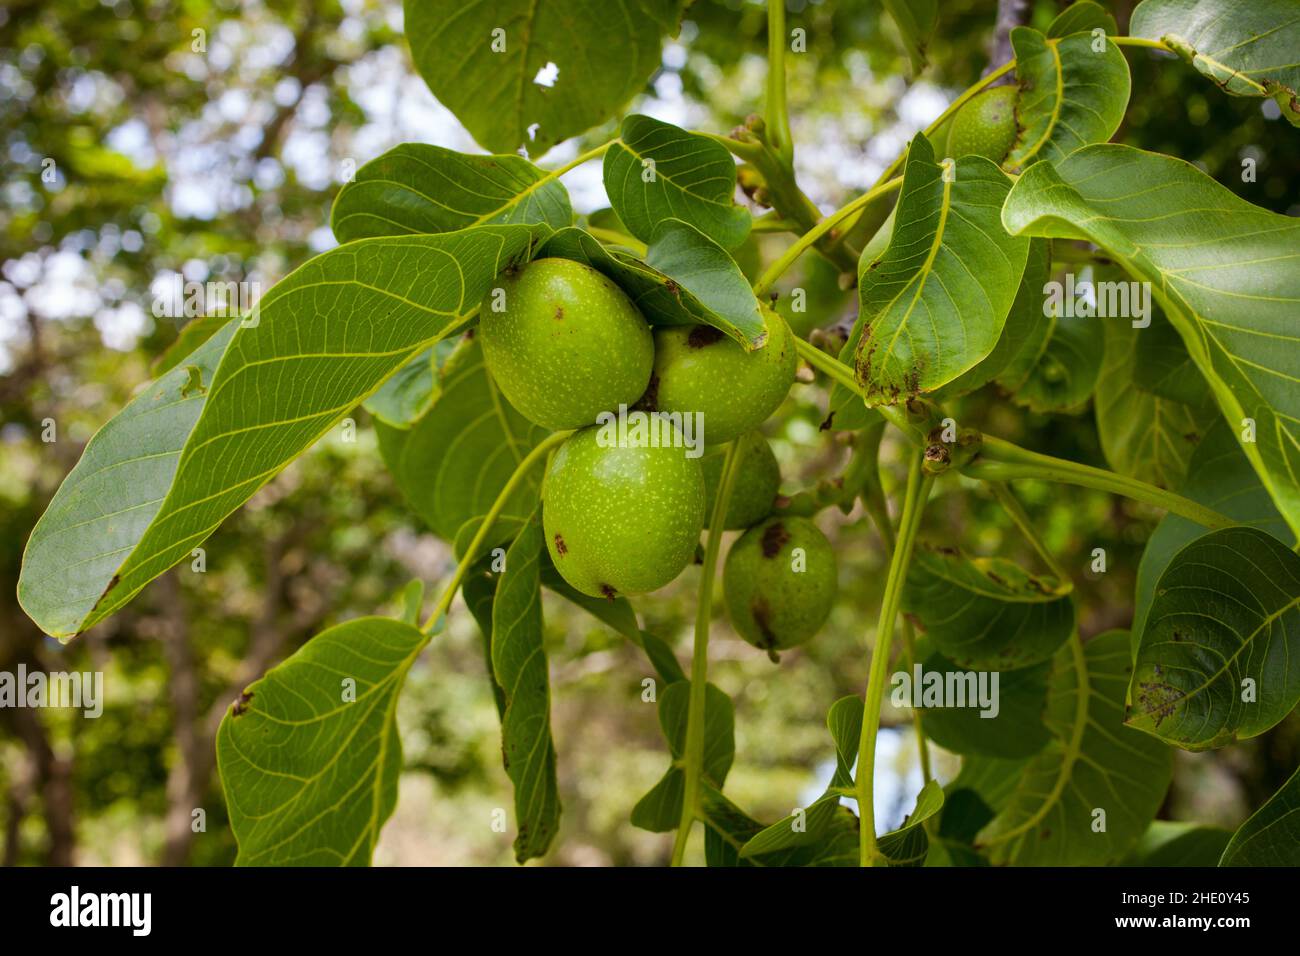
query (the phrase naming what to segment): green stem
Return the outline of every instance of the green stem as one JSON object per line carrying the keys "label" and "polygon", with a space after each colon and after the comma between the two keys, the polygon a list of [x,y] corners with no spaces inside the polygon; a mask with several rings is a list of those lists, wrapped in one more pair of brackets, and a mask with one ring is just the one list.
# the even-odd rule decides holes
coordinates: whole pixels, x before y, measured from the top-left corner
{"label": "green stem", "polygon": [[439,620],[447,611],[482,546],[508,501],[526,477],[529,471],[556,446],[564,441],[572,433],[565,431],[550,434],[531,450],[519,463],[487,513],[471,541],[451,580],[445,588],[421,631],[426,636],[430,635]]}
{"label": "green stem", "polygon": [[1143,38],[1127,36],[1110,36],[1107,38],[1118,46],[1127,46],[1162,50],[1167,52],[1174,53],[1172,49],[1160,40],[1154,40]]}
{"label": "green stem", "polygon": [[617,137],[580,155],[557,169],[549,171],[529,187],[530,190],[535,190],[540,186],[551,180],[558,178],[575,168],[593,159],[603,156],[613,144],[620,141],[618,137]]}
{"label": "green stem", "polygon": [[1022,478],[1035,478],[1088,487],[1121,495],[1179,515],[1211,529],[1229,527],[1238,524],[1234,520],[1185,497],[1132,478],[1090,466],[1033,452],[1002,439],[985,435],[979,457],[962,469],[964,474],[987,481],[1003,481]]}
{"label": "green stem", "polygon": [[[896,544],[896,538],[883,497],[877,488],[874,495],[869,492],[863,496],[864,507],[876,526],[887,555],[891,561]],[[912,711],[917,742],[919,761],[924,783],[932,779],[932,770],[921,710],[917,708]],[[901,628],[907,659],[907,670],[911,672],[917,660],[914,629],[910,620],[904,615]]]}
{"label": "green stem", "polygon": [[684,782],[682,811],[671,860],[673,866],[681,866],[691,828],[698,812],[698,797],[702,772],[705,738],[705,711],[707,696],[708,643],[712,604],[712,590],[725,520],[741,459],[742,438],[734,441],[728,446],[722,476],[710,521],[698,597],[690,680],[686,743],[684,754]]}
{"label": "green stem", "polygon": [[1057,561],[1040,537],[1023,507],[1009,487],[1003,482],[989,482],[990,489],[1021,534],[1034,549],[1051,572],[1063,586],[1071,583],[1070,577]]}
{"label": "green stem", "polygon": [[786,98],[785,64],[784,60],[786,36],[785,23],[785,0],[767,0],[768,42],[768,70],[766,88],[765,120],[771,144],[786,167],[793,167],[793,141],[789,121]]}
{"label": "green stem", "polygon": [[768,268],[754,285],[755,295],[760,296],[808,249],[850,215],[876,198],[901,187],[903,180],[899,177],[877,186],[829,215],[808,230],[797,240]]}
{"label": "green stem", "polygon": [[895,621],[901,601],[902,590],[925,502],[935,479],[922,473],[922,457],[913,454],[909,468],[905,498],[895,546],[892,552],[871,658],[857,762],[855,786],[860,814],[860,866],[871,866],[879,857],[874,820],[874,770],[876,741],[880,723],[880,712],[887,675]]}
{"label": "green stem", "polygon": [[[1118,494],[1179,515],[1211,529],[1235,526],[1238,522],[1182,496],[1142,481],[1090,466],[1030,451],[1003,439],[987,435],[982,436],[981,455],[960,470],[964,475],[986,481],[996,482],[1022,478],[1033,478],[1083,486]],[[865,397],[865,391],[847,366],[804,340],[795,339],[796,351],[801,357],[843,386]],[[874,408],[915,443],[924,443],[924,438],[898,407],[881,405]]]}
{"label": "green stem", "polygon": [[623,246],[631,250],[640,257],[644,258],[647,252],[646,244],[632,237],[617,231],[588,225],[585,230],[590,234],[604,243]]}

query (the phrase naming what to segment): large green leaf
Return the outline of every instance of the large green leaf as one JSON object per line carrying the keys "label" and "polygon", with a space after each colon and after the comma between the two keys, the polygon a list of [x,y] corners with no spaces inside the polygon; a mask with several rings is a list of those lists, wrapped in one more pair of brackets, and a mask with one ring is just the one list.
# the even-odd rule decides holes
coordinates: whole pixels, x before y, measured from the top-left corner
{"label": "large green leaf", "polygon": [[610,204],[632,235],[648,243],[654,238],[655,228],[661,222],[670,218],[685,221],[729,249],[737,245],[748,235],[752,218],[747,210],[735,204],[736,164],[728,150],[720,142],[645,116],[634,114],[623,119],[620,140],[612,144],[604,157],[604,181]]}
{"label": "large green leaf", "polygon": [[[1210,428],[1192,456],[1185,481],[1178,491],[1183,495],[1232,518],[1242,524],[1259,528],[1284,541],[1293,541],[1288,528],[1246,457],[1227,423],[1219,421]],[[1170,512],[1164,516],[1148,541],[1139,566],[1135,600],[1134,635],[1143,633],[1148,610],[1155,595],[1156,583],[1175,555],[1189,542],[1206,533],[1205,527]]]}
{"label": "large green leaf", "polygon": [[343,186],[333,205],[330,224],[339,243],[367,237],[442,233],[488,223],[542,223],[556,229],[571,226],[573,215],[567,192],[561,183],[525,159],[516,155],[472,156],[429,144],[408,143],[397,146],[357,169],[354,179]]}
{"label": "large green leaf", "polygon": [[1300,768],[1261,808],[1242,824],[1229,842],[1220,861],[1220,866],[1300,866]]}
{"label": "large green leaf", "polygon": [[1233,833],[1219,827],[1199,825],[1195,823],[1155,820],[1133,848],[1118,865],[1125,866],[1156,867],[1204,867],[1217,865]]}
{"label": "large green leaf", "polygon": [[540,506],[507,551],[505,570],[500,576],[492,608],[491,658],[495,681],[504,694],[505,708],[502,718],[502,746],[504,766],[515,787],[517,833],[513,848],[519,863],[544,855],[558,828],[561,809],[556,769],[556,755],[550,728],[549,677],[544,642],[539,572],[541,556],[545,551]]}
{"label": "large green leaf", "polygon": [[1032,575],[1010,561],[997,558],[968,559],[956,550],[919,547],[914,555],[903,590],[903,606],[917,621],[938,651],[960,667],[981,670],[1013,670],[1047,661],[1073,632],[1075,624],[1074,604],[1068,587],[1052,580]]}
{"label": "large green leaf", "polygon": [[1123,702],[1130,669],[1127,633],[1113,630],[1092,639],[1081,648],[1075,639],[1061,648],[1054,659],[1045,720],[1055,739],[1026,765],[1003,809],[980,833],[978,843],[987,849],[994,864],[1037,865],[1098,865],[1120,859],[1146,830],[1162,801],[1172,775],[1172,753],[1162,743],[1123,726]]}
{"label": "large green leaf", "polygon": [[896,25],[910,60],[913,72],[919,72],[927,63],[926,50],[937,25],[938,11],[938,0],[883,0],[883,5]]}
{"label": "large green leaf", "polygon": [[1144,0],[1132,14],[1129,33],[1136,37],[1164,41],[1205,76],[1230,95],[1274,98],[1291,124],[1300,125],[1300,59],[1295,55],[1300,46],[1300,15],[1293,0]]}
{"label": "large green leaf", "polygon": [[[1032,363],[1016,377],[1009,366],[999,378],[999,383],[1010,392],[1015,402],[1039,413],[1081,413],[1096,388],[1103,361],[1104,341],[1098,333],[1097,319],[1076,314],[1045,316],[1041,325],[1025,338],[1025,346],[1034,350]],[[1017,362],[1016,369],[1024,368]]]}
{"label": "large green leaf", "polygon": [[749,283],[732,257],[710,238],[688,223],[675,219],[667,219],[656,225],[646,256],[647,264],[673,281],[670,292],[676,298],[683,289],[726,324],[721,329],[736,337],[747,350],[762,347],[768,335],[757,302]]}
{"label": "large green leaf", "polygon": [[1234,429],[1249,417],[1255,424],[1255,439],[1243,447],[1293,529],[1300,529],[1300,335],[1295,320],[1300,300],[1300,221],[1251,206],[1183,160],[1112,144],[1083,147],[1057,166],[1037,163],[1016,182],[1003,209],[1003,222],[1012,233],[1089,239],[1108,250],[1131,276],[1150,282],[1153,294],[1179,332],[1197,366],[1213,387],[1219,406]]}
{"label": "large green leaf", "polygon": [[1128,724],[1188,750],[1204,750],[1257,735],[1273,727],[1294,709],[1300,697],[1300,556],[1270,535],[1256,528],[1232,527],[1202,535],[1178,552],[1160,577],[1138,646],[1130,691]]}
{"label": "large green leaf", "polygon": [[124,407],[92,437],[78,463],[67,476],[34,529],[26,547],[17,598],[31,618],[49,634],[67,639],[80,631],[115,571],[117,548],[131,548],[155,516],[173,482],[181,452],[203,410],[214,373],[239,322],[230,319],[223,328]]}
{"label": "large green leaf", "polygon": [[[1053,319],[1043,315],[1043,288],[1049,277],[1050,267],[1050,241],[1034,240],[1029,245],[1026,266],[1016,295],[995,348],[986,358],[951,382],[936,391],[934,398],[940,402],[971,392],[1000,377],[1018,375],[1021,364],[1026,378],[1040,348],[1050,335]],[[1021,353],[1027,353],[1024,359],[1020,359]]]}
{"label": "large green leaf", "polygon": [[[669,832],[680,824],[684,787],[684,771],[675,763],[682,759],[685,752],[689,706],[689,681],[681,680],[669,683],[659,694],[658,715],[661,728],[668,743],[674,763],[655,787],[641,799],[633,809],[631,819],[633,825],[655,832]],[[734,706],[730,697],[713,684],[707,684],[705,696],[703,781],[719,789],[723,786],[734,757]]]}
{"label": "large green leaf", "polygon": [[[998,712],[990,717],[969,695],[965,706],[921,707],[918,712],[926,737],[948,750],[960,754],[975,754],[1007,758],[1026,757],[1037,753],[1051,738],[1042,720],[1047,696],[1048,662],[1029,667],[999,672],[995,699]],[[922,674],[939,674],[947,683],[949,674],[963,671],[940,653],[922,654]],[[895,684],[892,693],[902,693],[899,685]],[[969,690],[968,679],[962,689]],[[913,672],[912,687],[916,684]]]}
{"label": "large green leaf", "polygon": [[1162,398],[1181,403],[1198,409],[1213,405],[1213,398],[1208,385],[1197,368],[1177,331],[1158,309],[1153,309],[1150,325],[1136,338],[1135,361],[1142,373],[1135,378],[1135,385],[1140,389]]}
{"label": "large green leaf", "polygon": [[1109,35],[1114,35],[1118,32],[1116,22],[1113,16],[1092,0],[1078,0],[1063,11],[1053,20],[1047,32],[1049,38],[1064,37],[1077,32],[1090,32],[1094,29],[1101,28]]}
{"label": "large green leaf", "polygon": [[758,348],[765,340],[766,330],[751,288],[731,256],[697,230],[679,220],[666,220],[658,226],[649,256],[650,264],[608,249],[588,233],[576,227],[558,231],[543,244],[538,255],[566,258],[585,263],[601,272],[625,292],[652,325],[679,325],[704,324],[716,327],[748,349]]}
{"label": "large green leaf", "polygon": [[222,720],[217,737],[217,757],[232,828],[239,845],[238,864],[284,866],[368,865],[381,828],[396,804],[401,751],[394,714],[397,698],[407,672],[427,639],[418,629],[400,621],[374,617],[356,619],[322,632],[247,689]]}
{"label": "large green leaf", "polygon": [[891,867],[914,867],[924,865],[930,848],[930,842],[924,824],[942,810],[945,796],[941,785],[931,778],[925,785],[918,796],[914,809],[899,828],[883,835],[877,840],[877,848]]}
{"label": "large green leaf", "polygon": [[[389,468],[412,509],[442,539],[453,542],[464,523],[485,514],[524,456],[546,435],[546,430],[528,421],[506,401],[487,370],[477,337],[462,341],[443,369],[441,390],[431,408],[407,431],[393,433],[380,424],[381,448]],[[530,515],[539,496],[541,471],[524,479],[501,513],[508,518],[523,519]],[[508,520],[490,540],[494,544],[517,527]]]}
{"label": "large green leaf", "polygon": [[1139,342],[1151,329],[1134,329],[1127,319],[1098,320],[1104,327],[1105,354],[1096,390],[1095,413],[1102,449],[1110,466],[1116,471],[1164,488],[1177,488],[1186,472],[1189,461],[1206,427],[1213,422],[1212,415],[1145,390],[1140,386],[1148,371],[1141,363]]}
{"label": "large green leaf", "polygon": [[856,378],[864,385],[870,404],[894,404],[948,384],[990,354],[998,341],[1024,272],[1028,242],[1008,235],[1002,228],[998,214],[1009,187],[1007,178],[992,162],[977,156],[964,156],[951,167],[935,162],[933,148],[923,134],[916,135],[909,148],[894,228],[888,247],[877,259],[864,256],[859,265],[860,333],[854,360]]}
{"label": "large green leaf", "polygon": [[[27,612],[48,634],[72,636],[113,613],[155,577],[186,556],[248,498],[411,359],[473,311],[500,270],[527,260],[542,226],[485,226],[443,235],[367,239],[339,247],[308,262],[268,292],[250,319],[236,328],[210,383],[187,380],[173,400],[206,386],[206,400],[175,465],[151,472],[148,483],[113,481],[118,490],[91,497],[75,492],[87,475],[140,458],[140,437],[124,444],[115,425],[101,455],[56,500],[31,535],[19,595]],[[174,455],[180,435],[173,420],[157,454]]]}
{"label": "large green leaf", "polygon": [[677,32],[682,0],[405,0],[405,29],[415,65],[438,100],[450,109],[481,145],[496,152],[511,152],[524,144],[533,156],[611,116],[637,92],[660,64],[661,35]]}
{"label": "large green leaf", "polygon": [[1008,169],[1024,167],[1043,159],[1054,164],[1085,144],[1106,142],[1118,128],[1127,107],[1130,91],[1130,73],[1123,54],[1112,41],[1083,32],[1057,39],[1049,39],[1030,27],[1016,27],[1011,33],[1020,90],[1016,110],[1019,133],[1003,165]]}

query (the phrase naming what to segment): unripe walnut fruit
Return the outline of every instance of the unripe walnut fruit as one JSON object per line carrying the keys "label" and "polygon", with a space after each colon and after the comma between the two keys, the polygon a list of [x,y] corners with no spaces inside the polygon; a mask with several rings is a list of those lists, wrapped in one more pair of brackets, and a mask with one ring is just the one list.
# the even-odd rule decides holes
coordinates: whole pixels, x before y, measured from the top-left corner
{"label": "unripe walnut fruit", "polygon": [[688,458],[684,447],[603,445],[602,429],[592,427],[576,432],[556,450],[544,479],[542,492],[544,533],[552,561],[565,580],[585,595],[609,597],[650,592],[673,580],[693,558],[704,522],[704,480],[699,458]]}
{"label": "unripe walnut fruit", "polygon": [[503,275],[482,301],[479,326],[485,360],[492,377],[511,405],[532,422],[554,431],[592,425],[600,413],[635,403],[646,389],[654,357],[653,337],[645,319],[621,289],[599,272],[586,265],[566,259],[550,258],[535,260],[515,272]]}
{"label": "unripe walnut fruit", "polygon": [[960,109],[954,118],[949,131],[947,151],[950,157],[957,159],[965,155],[979,155],[998,163],[1002,162],[1010,151],[1018,135],[1016,112],[1019,90],[1014,86],[1001,86],[981,92]]}
{"label": "unripe walnut fruit", "polygon": [[[781,477],[778,463],[770,445],[761,434],[754,432],[736,439],[743,444],[734,485],[725,520],[726,530],[737,530],[747,528],[768,516],[778,493]],[[716,453],[702,458],[706,490],[706,523],[711,520],[714,502],[722,481],[726,457],[726,453]]]}
{"label": "unripe walnut fruit", "polygon": [[663,327],[655,329],[655,360],[652,381],[640,406],[670,413],[701,413],[705,443],[712,445],[722,444],[760,425],[779,407],[794,380],[797,362],[792,333],[782,316],[763,306],[762,311],[768,335],[764,346],[750,352],[715,328],[704,325]]}
{"label": "unripe walnut fruit", "polygon": [[777,651],[802,644],[816,633],[829,615],[837,589],[836,557],[828,540],[812,522],[802,517],[773,517],[750,529],[733,544],[724,565],[723,585],[728,612],[734,628],[747,641],[775,658]]}

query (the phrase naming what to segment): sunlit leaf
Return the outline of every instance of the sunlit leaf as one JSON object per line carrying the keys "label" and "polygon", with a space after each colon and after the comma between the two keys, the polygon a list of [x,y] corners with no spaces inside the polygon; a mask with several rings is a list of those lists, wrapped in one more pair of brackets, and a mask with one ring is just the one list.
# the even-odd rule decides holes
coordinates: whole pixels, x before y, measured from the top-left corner
{"label": "sunlit leaf", "polygon": [[1016,110],[1019,133],[1003,165],[1008,169],[1025,167],[1040,160],[1056,163],[1085,144],[1107,142],[1118,128],[1129,102],[1130,76],[1127,62],[1118,47],[1107,39],[1086,32],[1051,40],[1030,27],[1016,27],[1011,33],[1020,90]]}
{"label": "sunlit leaf", "polygon": [[1024,272],[1028,242],[1009,236],[1000,224],[999,211],[1010,186],[1006,177],[992,162],[977,156],[964,156],[952,168],[935,162],[932,146],[920,133],[910,146],[890,244],[879,258],[863,258],[859,265],[860,333],[854,359],[855,373],[871,404],[895,404],[946,385],[988,356],[997,344]]}
{"label": "sunlit leaf", "polygon": [[1003,209],[1003,222],[1013,233],[1089,239],[1106,249],[1133,278],[1151,283],[1152,294],[1178,331],[1197,366],[1213,388],[1220,409],[1234,429],[1251,425],[1253,434],[1242,446],[1293,529],[1300,529],[1300,335],[1295,320],[1300,300],[1300,221],[1252,206],[1183,160],[1116,145],[1094,145],[1079,150],[1057,166],[1037,164],[1018,179]]}
{"label": "sunlit leaf", "polygon": [[1164,41],[1214,84],[1233,96],[1274,98],[1291,124],[1300,126],[1300,59],[1295,55],[1300,46],[1300,19],[1292,0],[1144,0],[1133,13],[1130,23],[1131,36]]}
{"label": "sunlit leaf", "polygon": [[683,4],[675,0],[406,0],[404,25],[414,64],[440,103],[449,108],[483,147],[506,154],[525,144],[532,156],[610,117],[640,89],[660,63],[661,35],[676,33]]}
{"label": "sunlit leaf", "polygon": [[649,117],[633,114],[623,119],[620,140],[611,145],[604,158],[604,182],[612,207],[631,234],[649,244],[659,223],[669,219],[683,220],[728,248],[738,245],[749,233],[751,217],[747,210],[735,204],[736,164],[730,153],[721,143]]}
{"label": "sunlit leaf", "polygon": [[217,738],[217,757],[232,828],[239,844],[238,864],[281,866],[368,865],[381,828],[395,806],[402,759],[394,712],[404,678],[427,638],[407,623],[383,618],[359,618],[320,633],[280,665],[249,686],[224,717]]}
{"label": "sunlit leaf", "polygon": [[464,154],[429,144],[405,142],[360,167],[337,195],[331,212],[331,226],[339,243],[367,237],[443,233],[488,223],[541,223],[557,229],[570,226],[573,216],[565,186],[528,161],[516,155],[481,156]]}

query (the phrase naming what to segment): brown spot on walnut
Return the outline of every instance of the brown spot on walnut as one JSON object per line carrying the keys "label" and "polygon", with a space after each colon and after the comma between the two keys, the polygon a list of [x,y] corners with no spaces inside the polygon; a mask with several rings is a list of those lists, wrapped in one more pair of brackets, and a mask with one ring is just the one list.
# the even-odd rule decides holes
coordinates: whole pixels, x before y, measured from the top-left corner
{"label": "brown spot on walnut", "polygon": [[617,591],[610,585],[603,583],[600,586],[600,590],[603,596],[612,602],[617,596]]}
{"label": "brown spot on walnut", "polygon": [[723,338],[723,333],[712,326],[701,325],[693,327],[688,336],[687,345],[693,349],[700,349],[715,343]]}
{"label": "brown spot on walnut", "polygon": [[790,540],[791,536],[780,521],[771,524],[764,530],[761,542],[762,555],[769,559],[774,558],[778,555],[785,544]]}
{"label": "brown spot on walnut", "polygon": [[555,551],[556,550],[558,556],[564,556],[567,552],[567,547],[561,534],[557,533],[554,536]]}
{"label": "brown spot on walnut", "polygon": [[562,306],[557,306],[554,315],[554,320],[562,320],[564,316],[564,310]]}
{"label": "brown spot on walnut", "polygon": [[659,380],[656,374],[652,374],[648,383],[645,391],[635,404],[632,410],[636,410],[652,412],[657,410],[657,393],[659,385]]}

